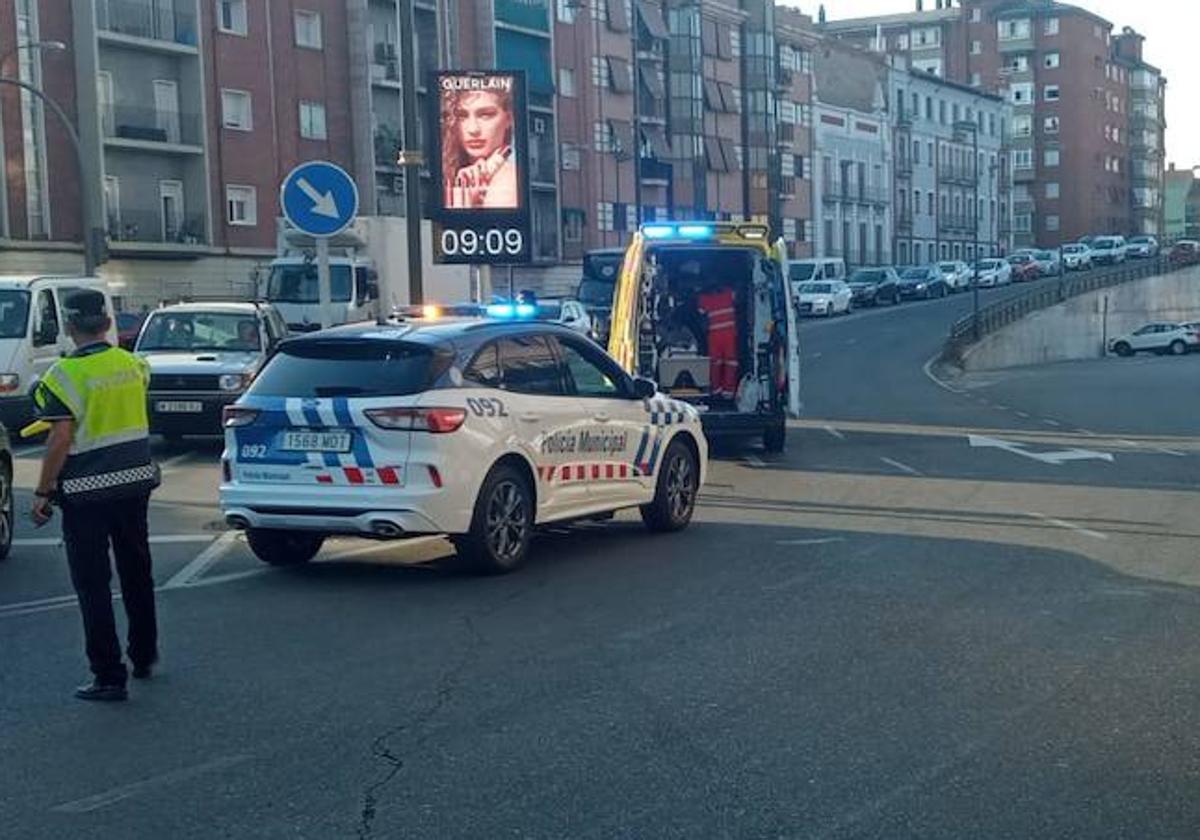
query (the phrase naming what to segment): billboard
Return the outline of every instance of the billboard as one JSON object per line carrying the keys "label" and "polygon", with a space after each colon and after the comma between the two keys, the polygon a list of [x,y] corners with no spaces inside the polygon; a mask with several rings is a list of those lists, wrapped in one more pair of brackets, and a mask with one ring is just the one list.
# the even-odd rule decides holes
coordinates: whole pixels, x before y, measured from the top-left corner
{"label": "billboard", "polygon": [[431,168],[434,178],[434,258],[439,263],[510,264],[529,262],[531,255],[531,232],[529,198],[528,112],[526,105],[524,72],[503,70],[436,71],[430,86],[433,113],[428,123],[433,131]]}

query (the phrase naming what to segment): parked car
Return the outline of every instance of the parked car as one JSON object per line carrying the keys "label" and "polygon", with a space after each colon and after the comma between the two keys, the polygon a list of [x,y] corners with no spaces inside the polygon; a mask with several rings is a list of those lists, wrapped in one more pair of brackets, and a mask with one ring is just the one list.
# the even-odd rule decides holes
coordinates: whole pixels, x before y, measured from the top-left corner
{"label": "parked car", "polygon": [[1041,275],[1038,264],[1031,252],[1019,252],[1008,256],[1007,261],[1011,268],[1011,282],[1026,282],[1038,279]]}
{"label": "parked car", "polygon": [[151,372],[148,406],[151,431],[177,442],[183,435],[216,435],[222,433],[222,410],[235,402],[250,384],[276,346],[288,335],[287,323],[278,311],[269,304],[249,302],[195,302],[163,306],[149,314],[133,351],[147,359]]}
{"label": "parked car", "polygon": [[1012,267],[1007,261],[997,258],[980,259],[976,265],[978,287],[985,288],[1006,285],[1012,282]]}
{"label": "parked car", "polygon": [[597,338],[592,319],[583,303],[577,300],[569,299],[556,300],[556,299],[538,301],[538,320],[544,320],[562,324],[580,334],[593,339]]}
{"label": "parked car", "polygon": [[1127,257],[1132,258],[1152,258],[1157,256],[1160,250],[1158,242],[1155,237],[1147,235],[1134,236],[1128,240],[1126,252]]}
{"label": "parked car", "polygon": [[1032,255],[1037,264],[1040,276],[1045,277],[1050,277],[1062,275],[1063,270],[1061,258],[1059,253],[1051,250],[1034,250]]}
{"label": "parked car", "polygon": [[1175,323],[1153,323],[1144,326],[1130,334],[1113,339],[1108,346],[1111,351],[1122,357],[1128,357],[1142,351],[1152,351],[1160,354],[1183,355],[1200,347],[1200,332],[1188,325]]}
{"label": "parked car", "polygon": [[928,299],[945,297],[949,292],[949,287],[938,265],[934,264],[927,266],[909,268],[900,277],[900,293],[903,298],[917,298]]}
{"label": "parked car", "polygon": [[1075,270],[1085,270],[1092,268],[1092,260],[1090,248],[1086,245],[1081,243],[1071,243],[1062,246],[1061,251],[1063,268],[1068,271]]}
{"label": "parked car", "polygon": [[1200,263],[1200,242],[1193,240],[1178,240],[1169,253],[1169,261],[1174,265],[1192,265]]}
{"label": "parked car", "polygon": [[882,268],[858,269],[850,277],[847,284],[851,288],[853,305],[874,306],[884,302],[895,304],[900,303],[899,277],[891,267]]}
{"label": "parked car", "polygon": [[146,318],[146,313],[118,312],[115,316],[115,321],[118,334],[118,342],[120,347],[127,350],[132,350],[135,344],[141,328]]}
{"label": "parked car", "polygon": [[796,292],[795,302],[799,315],[817,315],[829,317],[839,313],[848,314],[852,307],[853,292],[844,281],[812,281],[798,284],[795,288]]}
{"label": "parked car", "polygon": [[969,265],[962,261],[947,261],[937,264],[951,292],[965,291],[970,287],[972,271]]}
{"label": "parked car", "polygon": [[845,263],[842,258],[808,258],[789,261],[789,278],[793,286],[798,283],[812,281],[844,281],[847,275]]}
{"label": "parked car", "polygon": [[1090,246],[1092,254],[1093,265],[1115,265],[1123,263],[1126,258],[1126,243],[1124,238],[1119,236],[1102,236],[1093,240]]}

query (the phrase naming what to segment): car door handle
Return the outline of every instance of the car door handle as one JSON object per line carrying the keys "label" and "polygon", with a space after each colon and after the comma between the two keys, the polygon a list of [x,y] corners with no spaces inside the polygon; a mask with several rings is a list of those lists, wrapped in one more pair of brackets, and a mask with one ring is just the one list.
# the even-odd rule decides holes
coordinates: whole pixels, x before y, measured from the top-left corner
{"label": "car door handle", "polygon": [[612,417],[608,414],[603,412],[598,412],[593,415],[593,419],[597,422],[602,423],[606,423],[610,421]]}
{"label": "car door handle", "polygon": [[538,422],[542,419],[541,415],[533,412],[525,412],[519,415],[518,414],[518,419],[524,422]]}

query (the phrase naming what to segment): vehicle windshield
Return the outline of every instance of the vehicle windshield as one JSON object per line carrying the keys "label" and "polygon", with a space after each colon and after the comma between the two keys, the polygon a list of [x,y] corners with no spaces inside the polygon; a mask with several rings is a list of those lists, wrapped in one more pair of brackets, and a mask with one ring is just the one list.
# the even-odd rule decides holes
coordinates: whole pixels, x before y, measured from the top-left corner
{"label": "vehicle windshield", "polygon": [[826,294],[832,292],[832,288],[831,284],[827,283],[810,282],[802,284],[799,288],[800,294]]}
{"label": "vehicle windshield", "polygon": [[1093,241],[1091,246],[1093,250],[1106,250],[1115,248],[1116,244],[1114,240],[1098,239]]}
{"label": "vehicle windshield", "polygon": [[800,282],[809,280],[814,276],[816,268],[815,264],[797,264],[789,266],[789,274],[792,282]]}
{"label": "vehicle windshield", "polygon": [[[295,303],[306,304],[319,303],[317,264],[308,263],[272,266],[268,280],[267,297],[270,301],[278,303]],[[351,280],[350,265],[330,265],[331,302],[348,302],[351,298]]]}
{"label": "vehicle windshield", "polygon": [[912,268],[905,270],[901,279],[926,279],[928,276],[928,271],[924,268]]}
{"label": "vehicle windshield", "polygon": [[403,396],[425,391],[453,361],[453,354],[417,343],[355,339],[325,339],[286,342],[258,376],[248,393],[253,395],[283,397],[336,397]]}
{"label": "vehicle windshield", "polygon": [[999,260],[984,260],[978,262],[976,266],[977,270],[989,271],[997,268],[999,264]]}
{"label": "vehicle windshield", "polygon": [[578,288],[578,298],[586,306],[607,308],[611,307],[615,290],[615,279],[611,281],[589,278],[584,278]]}
{"label": "vehicle windshield", "polygon": [[1034,257],[1038,260],[1044,261],[1053,259],[1051,252],[1045,251],[1039,251],[1034,253]]}
{"label": "vehicle windshield", "polygon": [[1148,244],[1153,240],[1147,236],[1138,236],[1130,239],[1129,242],[1131,244]]}
{"label": "vehicle windshield", "polygon": [[938,266],[942,272],[957,272],[957,265],[953,263],[942,263]]}
{"label": "vehicle windshield", "polygon": [[27,334],[30,299],[29,291],[19,290],[0,290],[0,338],[6,339],[23,337]]}
{"label": "vehicle windshield", "polygon": [[1073,254],[1076,253],[1081,253],[1087,248],[1082,245],[1065,245],[1062,249],[1063,253]]}
{"label": "vehicle windshield", "polygon": [[878,270],[865,270],[861,269],[855,271],[850,277],[848,282],[852,284],[859,284],[878,283],[885,279],[885,272]]}
{"label": "vehicle windshield", "polygon": [[180,351],[186,352],[205,351],[261,351],[262,345],[258,319],[254,314],[215,312],[160,312],[152,315],[141,334],[136,348],[138,352]]}

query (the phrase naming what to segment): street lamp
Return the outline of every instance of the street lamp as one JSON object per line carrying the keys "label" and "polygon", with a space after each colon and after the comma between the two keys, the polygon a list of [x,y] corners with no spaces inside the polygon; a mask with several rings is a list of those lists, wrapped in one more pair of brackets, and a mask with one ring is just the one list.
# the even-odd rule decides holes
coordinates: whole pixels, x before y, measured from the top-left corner
{"label": "street lamp", "polygon": [[979,311],[980,307],[978,275],[979,255],[979,227],[980,219],[978,194],[979,190],[978,141],[979,127],[974,121],[960,121],[954,123],[954,130],[957,136],[970,132],[972,139],[972,148],[971,169],[973,174],[972,185],[972,214],[974,218],[972,251],[973,255],[972,266],[973,317],[972,322],[973,338],[977,343],[980,339],[980,326]]}
{"label": "street lamp", "polygon": [[[76,129],[59,104],[38,87],[20,79],[0,75],[0,84],[14,86],[30,93],[50,108],[60,122],[72,145],[78,166],[81,190],[84,194],[81,211],[83,224],[84,274],[90,276],[96,272],[96,233],[94,221],[91,217],[91,203],[86,198],[88,192],[96,187],[87,180],[81,144]],[[0,74],[8,60],[21,49],[56,51],[66,51],[66,44],[59,41],[35,41],[19,45],[0,56]]]}

